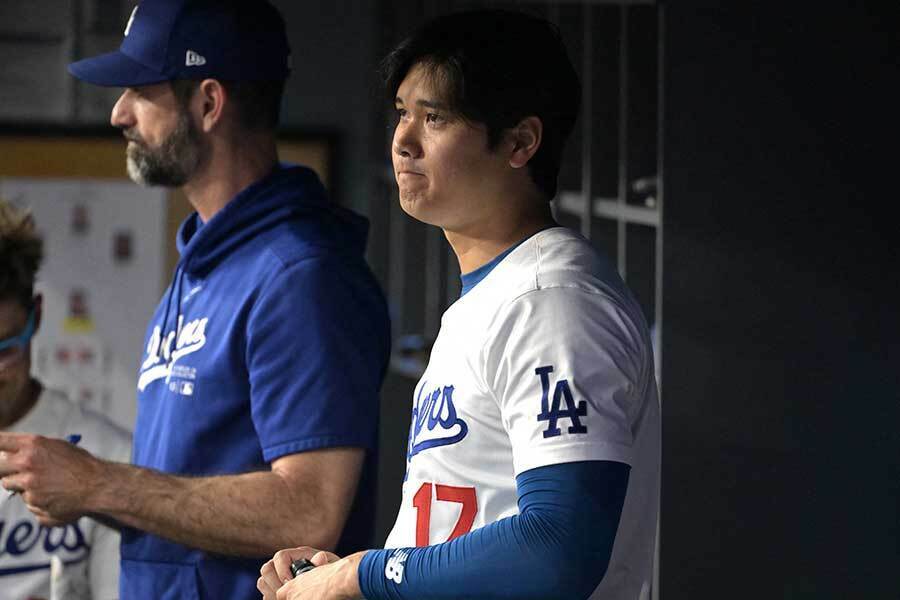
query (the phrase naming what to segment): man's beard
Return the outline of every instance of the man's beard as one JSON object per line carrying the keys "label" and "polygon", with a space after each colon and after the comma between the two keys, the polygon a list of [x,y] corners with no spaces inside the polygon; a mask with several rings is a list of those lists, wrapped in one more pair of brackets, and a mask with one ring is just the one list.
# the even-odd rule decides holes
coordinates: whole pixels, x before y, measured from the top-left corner
{"label": "man's beard", "polygon": [[186,112],[181,112],[175,128],[159,147],[152,148],[135,132],[125,134],[130,142],[127,148],[127,170],[130,177],[136,183],[147,186],[179,187],[187,183],[196,172],[205,158],[204,145],[199,133]]}

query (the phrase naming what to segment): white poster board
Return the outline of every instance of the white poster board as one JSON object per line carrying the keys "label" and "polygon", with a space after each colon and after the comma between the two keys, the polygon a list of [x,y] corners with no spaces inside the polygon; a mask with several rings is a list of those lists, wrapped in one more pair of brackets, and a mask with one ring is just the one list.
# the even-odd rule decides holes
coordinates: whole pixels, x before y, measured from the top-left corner
{"label": "white poster board", "polygon": [[127,181],[79,179],[46,179],[0,178],[0,197],[31,210],[45,243],[45,259],[38,276],[37,290],[44,295],[43,323],[33,342],[33,373],[47,386],[66,392],[70,398],[105,414],[131,431],[136,414],[135,385],[146,325],[163,291],[165,255],[166,192],[158,188],[146,189]]}

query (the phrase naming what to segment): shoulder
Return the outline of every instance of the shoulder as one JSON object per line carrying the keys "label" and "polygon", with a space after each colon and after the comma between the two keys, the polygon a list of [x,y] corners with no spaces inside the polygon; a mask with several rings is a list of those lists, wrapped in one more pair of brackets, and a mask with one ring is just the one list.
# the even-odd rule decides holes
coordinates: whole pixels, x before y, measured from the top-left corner
{"label": "shoulder", "polygon": [[262,257],[274,266],[285,267],[301,262],[317,259],[334,253],[334,249],[327,243],[317,236],[308,235],[301,223],[294,221],[286,221],[279,224],[266,233],[264,243],[260,250]]}
{"label": "shoulder", "polygon": [[579,234],[565,227],[554,227],[538,233],[520,244],[491,272],[490,276],[472,291],[483,297],[491,297],[500,302],[507,301],[532,291],[556,287],[580,288],[589,291],[611,290],[620,294],[626,290],[610,260]]}
{"label": "shoulder", "polygon": [[614,348],[642,363],[650,358],[649,331],[640,308],[631,298],[583,281],[579,281],[574,284],[539,286],[508,299],[491,317],[488,333],[489,345],[499,344],[506,349],[510,343],[526,343],[535,347],[555,348],[576,347],[586,354],[591,350],[595,352],[607,352]]}
{"label": "shoulder", "polygon": [[554,228],[537,234],[509,255],[510,262],[496,283],[493,308],[483,315],[486,338],[484,349],[498,359],[510,355],[514,347],[545,348],[549,352],[565,348],[579,348],[578,353],[587,356],[614,354],[619,362],[633,365],[632,373],[650,373],[653,360],[648,326],[640,306],[619,276],[614,265],[581,236],[565,228]]}
{"label": "shoulder", "polygon": [[[551,334],[556,330],[553,323],[605,319],[604,315],[618,315],[614,320],[627,321],[637,335],[647,328],[640,307],[618,274],[615,265],[583,237],[568,228],[554,227],[536,234],[518,246],[477,286],[448,310],[445,317],[473,323],[474,329],[487,333],[487,339],[495,341],[523,328],[515,323],[527,324],[528,329],[537,326]],[[508,327],[512,331],[500,332]]]}
{"label": "shoulder", "polygon": [[374,278],[363,255],[340,247],[334,241],[312,239],[288,228],[272,237],[261,250],[256,261],[256,276],[263,285],[276,284],[281,281],[293,287],[308,287],[310,283],[322,282],[336,284],[345,280],[372,282]]}
{"label": "shoulder", "polygon": [[[261,267],[265,271],[256,275],[258,291],[248,314],[250,329],[271,338],[273,327],[287,334],[293,329],[303,331],[306,339],[319,333],[328,338],[333,338],[336,331],[355,331],[355,335],[363,335],[367,332],[386,335],[389,325],[387,304],[379,286],[363,257],[347,257],[335,252],[322,251],[316,254],[309,253],[287,260],[282,257]],[[255,340],[264,340],[257,335]]]}
{"label": "shoulder", "polygon": [[256,246],[264,256],[275,263],[287,266],[303,261],[329,259],[352,264],[363,264],[368,231],[368,220],[354,212],[326,201],[299,203],[300,208],[288,215],[260,234]]}
{"label": "shoulder", "polygon": [[590,292],[604,292],[614,295],[623,295],[626,289],[611,260],[578,233],[563,227],[556,227],[544,231],[534,236],[531,251],[535,280],[534,289],[543,289],[560,287],[581,289]]}
{"label": "shoulder", "polygon": [[[635,299],[618,274],[615,265],[586,239],[568,228],[555,227],[536,234],[513,252],[496,268],[497,276],[490,289],[484,289],[495,297],[497,316],[502,317],[531,310],[536,306],[551,308],[557,304],[573,308],[579,307],[593,315],[597,310],[623,313],[641,327],[646,327],[641,311]],[[574,315],[561,315],[570,318]]]}

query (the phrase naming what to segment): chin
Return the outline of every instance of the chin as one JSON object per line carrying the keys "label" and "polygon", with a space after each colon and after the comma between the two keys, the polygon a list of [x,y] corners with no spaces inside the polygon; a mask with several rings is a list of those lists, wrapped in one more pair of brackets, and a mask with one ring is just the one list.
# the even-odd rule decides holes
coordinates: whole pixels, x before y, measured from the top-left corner
{"label": "chin", "polygon": [[433,211],[429,210],[429,205],[421,194],[413,194],[409,193],[405,194],[401,192],[400,197],[400,207],[405,213],[420,222],[431,225],[437,225]]}
{"label": "chin", "polygon": [[423,202],[422,194],[406,191],[401,189],[399,192],[399,203],[402,210],[411,216],[416,217],[416,214],[419,207]]}

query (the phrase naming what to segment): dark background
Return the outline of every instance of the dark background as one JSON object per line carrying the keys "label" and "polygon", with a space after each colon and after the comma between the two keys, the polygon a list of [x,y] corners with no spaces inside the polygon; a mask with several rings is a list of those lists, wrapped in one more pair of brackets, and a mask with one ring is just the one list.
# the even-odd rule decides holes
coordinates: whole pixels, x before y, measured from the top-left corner
{"label": "dark background", "polygon": [[898,264],[896,216],[896,101],[888,88],[897,82],[897,21],[863,3],[853,8],[828,4],[722,5],[671,2],[665,5],[665,150],[663,408],[664,413],[661,598],[900,598],[900,552],[898,548],[898,362]]}

